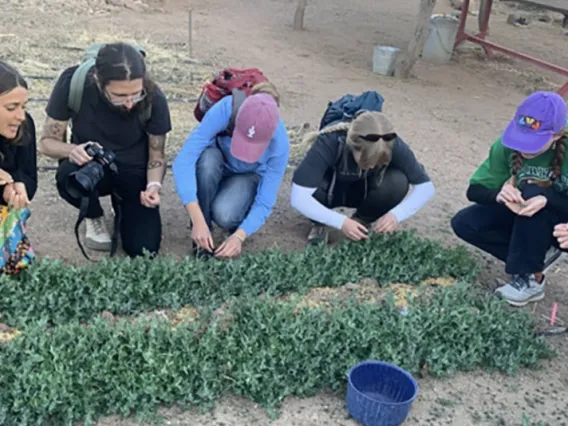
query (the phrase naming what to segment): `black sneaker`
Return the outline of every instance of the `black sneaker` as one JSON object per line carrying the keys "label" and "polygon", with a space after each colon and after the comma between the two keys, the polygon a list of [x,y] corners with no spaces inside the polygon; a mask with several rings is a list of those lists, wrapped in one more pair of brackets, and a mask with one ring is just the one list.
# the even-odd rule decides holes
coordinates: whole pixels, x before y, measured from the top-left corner
{"label": "black sneaker", "polygon": [[196,259],[201,260],[208,260],[214,257],[214,254],[200,247],[193,241],[192,242],[192,253]]}
{"label": "black sneaker", "polygon": [[552,246],[547,252],[545,256],[544,267],[542,273],[545,274],[553,265],[559,261],[564,253],[556,247]]}
{"label": "black sneaker", "polygon": [[307,239],[309,245],[327,244],[328,240],[329,234],[328,228],[324,225],[318,224],[314,224],[311,229]]}

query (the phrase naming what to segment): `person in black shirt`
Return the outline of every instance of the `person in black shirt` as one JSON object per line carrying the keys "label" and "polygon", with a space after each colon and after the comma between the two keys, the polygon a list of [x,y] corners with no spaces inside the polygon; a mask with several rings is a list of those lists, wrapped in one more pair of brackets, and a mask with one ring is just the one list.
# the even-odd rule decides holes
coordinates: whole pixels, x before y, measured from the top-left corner
{"label": "person in black shirt", "polygon": [[[124,252],[131,257],[142,255],[145,250],[153,254],[158,252],[162,236],[159,208],[162,183],[166,168],[165,155],[165,143],[167,134],[171,129],[170,113],[165,96],[148,75],[143,54],[132,45],[125,43],[115,43],[102,46],[98,52],[94,66],[87,75],[82,99],[78,113],[71,109],[68,102],[72,78],[77,67],[70,67],[63,72],[54,87],[46,109],[47,118],[39,145],[41,154],[61,160],[56,179],[57,186],[60,196],[79,209],[84,198],[70,189],[70,176],[93,159],[86,149],[91,142],[116,155],[117,175],[106,168],[103,176],[89,196],[86,214],[86,246],[92,249],[108,251],[111,247],[111,239],[104,221],[104,213],[99,201],[99,196],[111,195],[114,210],[121,219],[114,224],[119,227]],[[70,144],[64,141],[69,120],[73,126]],[[142,113],[151,109],[146,122]]]}
{"label": "person in black shirt", "polygon": [[[29,207],[37,190],[37,172],[35,124],[31,116],[25,110],[28,98],[28,87],[26,82],[14,68],[0,60],[0,216],[3,231],[0,236],[3,247],[0,262],[0,273],[17,273],[31,261],[34,256],[25,232],[25,223],[30,214]],[[18,220],[12,221],[7,218],[11,215],[15,215]]]}
{"label": "person in black shirt", "polygon": [[[294,173],[291,194],[291,205],[314,223],[308,237],[308,244],[327,242],[328,234],[326,226],[339,229],[350,239],[357,241],[367,238],[370,231],[388,233],[395,231],[401,222],[411,217],[433,197],[435,189],[423,165],[417,160],[409,146],[398,136],[389,118],[383,113],[371,111],[361,111],[352,122],[343,122],[332,124],[318,132],[306,135],[305,144],[313,143],[306,156]],[[337,207],[356,208],[354,215],[350,217],[331,210]],[[410,185],[414,186],[408,195]]]}

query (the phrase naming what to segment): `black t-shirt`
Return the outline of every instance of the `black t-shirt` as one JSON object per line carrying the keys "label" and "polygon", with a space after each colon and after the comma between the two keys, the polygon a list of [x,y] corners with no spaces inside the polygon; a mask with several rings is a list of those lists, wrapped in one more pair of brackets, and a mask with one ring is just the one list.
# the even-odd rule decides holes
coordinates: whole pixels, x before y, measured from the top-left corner
{"label": "black t-shirt", "polygon": [[[344,163],[343,151],[346,130],[319,135],[309,150],[306,156],[296,170],[293,177],[293,183],[304,187],[319,188],[334,168]],[[431,181],[423,165],[418,161],[410,148],[399,136],[394,142],[391,161],[388,167],[394,167],[402,171],[407,177],[410,184],[415,185]],[[349,167],[353,171],[345,178],[351,182],[364,179],[376,174],[377,169],[366,175],[359,173],[351,151],[347,150],[348,156],[346,160]]]}
{"label": "black t-shirt", "polygon": [[93,78],[92,71],[88,74],[85,84],[80,110],[76,116],[68,107],[68,97],[72,75],[78,66],[73,66],[63,72],[54,87],[46,108],[46,114],[54,120],[63,121],[72,120],[72,143],[77,144],[85,143],[90,141],[97,142],[106,149],[111,150],[116,154],[118,164],[131,167],[146,167],[148,160],[148,133],[154,135],[163,135],[168,133],[171,129],[170,113],[166,98],[160,89],[156,90],[152,105],[152,113],[146,129],[140,119],[138,112],[134,111],[129,114],[123,114],[119,112],[107,101],[99,90]]}
{"label": "black t-shirt", "polygon": [[[9,142],[0,135],[0,168],[10,174],[15,182],[19,182],[24,183],[29,200],[31,201],[36,193],[38,180],[37,167],[36,134],[35,123],[30,115],[26,112],[26,117],[25,132],[17,145]],[[4,188],[4,184],[0,188],[0,205],[7,205],[2,196]]]}

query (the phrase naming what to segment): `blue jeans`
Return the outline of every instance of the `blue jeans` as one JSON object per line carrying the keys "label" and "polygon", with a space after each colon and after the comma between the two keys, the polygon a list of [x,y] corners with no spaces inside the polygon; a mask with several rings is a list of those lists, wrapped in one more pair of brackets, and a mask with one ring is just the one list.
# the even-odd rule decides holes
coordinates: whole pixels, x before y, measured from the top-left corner
{"label": "blue jeans", "polygon": [[505,205],[499,204],[484,205],[474,204],[460,211],[452,218],[451,223],[453,230],[457,236],[466,242],[492,255],[506,264],[506,274],[528,274],[542,272],[546,253],[551,246],[559,247],[557,240],[553,235],[554,226],[565,221],[549,208],[545,208],[531,217],[519,216],[510,211]]}
{"label": "blue jeans", "polygon": [[260,178],[258,174],[254,173],[236,174],[226,167],[223,154],[215,145],[205,149],[200,156],[196,166],[197,194],[198,202],[210,231],[213,227],[213,222],[224,230],[232,233],[237,229],[246,217],[255,199]]}

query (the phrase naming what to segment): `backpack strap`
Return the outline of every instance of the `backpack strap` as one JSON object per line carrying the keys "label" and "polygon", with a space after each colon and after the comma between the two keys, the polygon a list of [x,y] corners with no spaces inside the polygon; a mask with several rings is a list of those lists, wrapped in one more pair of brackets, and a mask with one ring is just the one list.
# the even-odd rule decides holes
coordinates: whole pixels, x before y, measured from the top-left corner
{"label": "backpack strap", "polygon": [[237,89],[233,89],[232,92],[233,99],[232,100],[232,110],[228,128],[227,128],[226,132],[228,135],[232,135],[235,126],[236,118],[238,111],[240,107],[247,97],[247,95],[245,91]]}
{"label": "backpack strap", "polygon": [[334,191],[337,178],[337,169],[339,160],[340,160],[345,149],[345,138],[342,136],[338,136],[338,148],[334,164],[332,168],[332,176],[329,187],[328,186],[327,197],[328,205],[331,206]]}
{"label": "backpack strap", "polygon": [[77,114],[81,106],[82,98],[85,84],[88,73],[95,64],[96,58],[89,58],[80,64],[73,74],[71,80],[69,91],[68,102],[68,106],[70,110]]}

